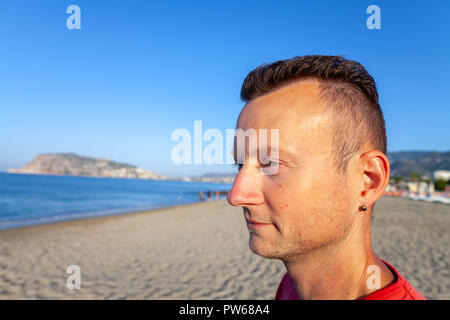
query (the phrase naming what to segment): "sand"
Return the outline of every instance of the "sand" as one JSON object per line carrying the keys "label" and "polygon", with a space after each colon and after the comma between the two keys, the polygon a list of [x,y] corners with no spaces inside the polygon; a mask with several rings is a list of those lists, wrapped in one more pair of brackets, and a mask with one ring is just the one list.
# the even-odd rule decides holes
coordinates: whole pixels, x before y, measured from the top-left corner
{"label": "sand", "polygon": [[[231,207],[222,200],[143,212],[0,231],[0,299],[273,299],[278,284],[285,271],[281,261],[265,259],[255,255],[248,249],[248,235],[241,209]],[[395,266],[422,294],[431,299],[450,299],[449,253],[450,205],[420,202],[407,199],[384,197],[377,202],[373,227],[373,242],[375,253]],[[66,289],[67,271],[69,265],[79,265],[81,273],[81,289]]]}

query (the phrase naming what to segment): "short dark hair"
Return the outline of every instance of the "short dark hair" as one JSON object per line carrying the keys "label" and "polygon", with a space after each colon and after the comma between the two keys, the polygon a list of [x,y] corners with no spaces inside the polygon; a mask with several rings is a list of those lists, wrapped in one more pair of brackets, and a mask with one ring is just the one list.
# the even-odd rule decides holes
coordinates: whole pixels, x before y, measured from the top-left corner
{"label": "short dark hair", "polygon": [[378,95],[376,85],[373,78],[360,63],[346,59],[341,56],[307,55],[261,65],[249,73],[242,84],[241,93],[241,98],[245,103],[284,86],[300,80],[314,79],[319,81],[322,101],[326,101],[337,119],[333,126],[334,133],[333,138],[333,150],[337,167],[340,173],[344,174],[351,158],[367,144],[387,154],[387,141],[384,117],[378,101]]}

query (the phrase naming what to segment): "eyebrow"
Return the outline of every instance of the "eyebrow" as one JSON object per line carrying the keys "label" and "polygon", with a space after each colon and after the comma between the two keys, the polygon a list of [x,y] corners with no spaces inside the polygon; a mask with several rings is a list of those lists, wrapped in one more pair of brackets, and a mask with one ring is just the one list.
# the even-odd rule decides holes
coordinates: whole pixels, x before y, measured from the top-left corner
{"label": "eyebrow", "polygon": [[[289,150],[281,148],[272,148],[269,146],[265,149],[269,151],[276,150],[278,151],[278,155],[282,154],[286,154],[289,156],[293,156],[292,152],[289,151]],[[236,161],[236,157],[235,148],[234,146],[233,148],[230,152],[233,156],[235,161]],[[251,154],[255,154],[259,155],[260,153],[260,148],[256,148],[258,149],[251,151]],[[269,157],[271,156],[269,155],[268,155]]]}

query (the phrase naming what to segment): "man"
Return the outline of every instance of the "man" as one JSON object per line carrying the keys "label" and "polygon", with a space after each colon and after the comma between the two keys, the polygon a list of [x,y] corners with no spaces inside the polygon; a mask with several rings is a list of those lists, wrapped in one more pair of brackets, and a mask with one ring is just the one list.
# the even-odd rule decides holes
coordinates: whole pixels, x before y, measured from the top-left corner
{"label": "man", "polygon": [[[378,102],[378,94],[374,81],[361,64],[336,56],[304,56],[261,66],[248,74],[242,86],[241,97],[246,104],[240,114],[237,123],[237,132],[255,129],[259,143],[263,141],[259,129],[278,130],[278,146],[266,145],[269,149],[266,159],[261,159],[260,151],[261,145],[253,146],[244,142],[245,150],[239,151],[235,140],[235,158],[240,169],[228,198],[230,205],[242,207],[250,234],[249,247],[255,253],[263,257],[282,260],[287,270],[276,293],[276,299],[424,299],[394,268],[375,255],[371,248],[370,233],[372,211],[375,203],[383,194],[389,180],[390,166],[386,154],[386,139],[384,118]],[[264,173],[263,168],[277,168],[270,173]]]}

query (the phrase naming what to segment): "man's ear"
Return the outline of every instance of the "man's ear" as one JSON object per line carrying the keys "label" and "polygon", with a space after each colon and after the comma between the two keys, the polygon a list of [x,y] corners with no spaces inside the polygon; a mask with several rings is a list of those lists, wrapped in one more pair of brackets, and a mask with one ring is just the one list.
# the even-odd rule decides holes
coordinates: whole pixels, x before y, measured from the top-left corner
{"label": "man's ear", "polygon": [[388,183],[389,183],[390,171],[390,164],[388,158],[383,152],[376,150],[371,150],[361,155],[360,160],[363,176],[363,184],[360,195],[360,202],[368,207],[373,205],[384,193]]}

